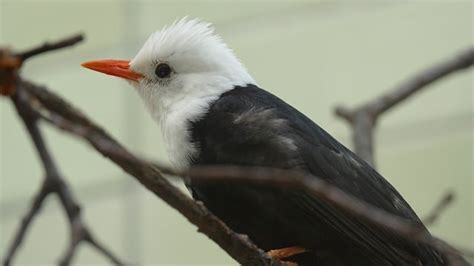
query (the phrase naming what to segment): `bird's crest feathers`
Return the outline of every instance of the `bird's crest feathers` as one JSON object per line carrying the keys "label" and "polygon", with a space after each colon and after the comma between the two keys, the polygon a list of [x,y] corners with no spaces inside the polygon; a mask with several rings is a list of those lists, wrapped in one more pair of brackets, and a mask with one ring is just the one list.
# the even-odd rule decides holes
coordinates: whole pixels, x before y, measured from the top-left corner
{"label": "bird's crest feathers", "polygon": [[170,54],[177,50],[182,51],[188,50],[194,46],[205,44],[204,42],[211,42],[225,46],[220,37],[214,34],[214,29],[210,23],[204,22],[197,18],[191,19],[185,17],[175,21],[170,25],[165,26],[160,30],[150,35],[143,48],[149,52],[153,52],[150,55],[156,54],[157,51],[163,54]]}
{"label": "bird's crest feathers", "polygon": [[221,75],[237,85],[243,85],[247,83],[254,83],[246,69],[237,58],[234,53],[215,32],[214,28],[210,23],[204,22],[199,19],[191,19],[184,17],[154,33],[149,37],[135,58],[132,60],[131,65],[133,69],[142,69],[151,62],[168,61],[174,62],[176,70],[181,73],[220,73]]}

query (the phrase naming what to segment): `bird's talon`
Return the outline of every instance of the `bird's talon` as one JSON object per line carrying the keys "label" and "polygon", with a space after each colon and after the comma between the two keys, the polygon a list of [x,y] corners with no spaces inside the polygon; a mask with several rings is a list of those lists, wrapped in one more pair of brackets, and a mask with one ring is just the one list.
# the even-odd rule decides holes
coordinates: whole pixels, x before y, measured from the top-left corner
{"label": "bird's talon", "polygon": [[[299,254],[303,253],[307,251],[305,248],[297,246],[292,246],[294,247],[289,247],[280,249],[276,249],[268,251],[267,254],[272,257],[279,258],[277,259],[282,259],[286,258]],[[284,264],[287,265],[294,266],[298,264],[296,264],[292,262],[285,262],[288,263],[292,263],[294,264]]]}

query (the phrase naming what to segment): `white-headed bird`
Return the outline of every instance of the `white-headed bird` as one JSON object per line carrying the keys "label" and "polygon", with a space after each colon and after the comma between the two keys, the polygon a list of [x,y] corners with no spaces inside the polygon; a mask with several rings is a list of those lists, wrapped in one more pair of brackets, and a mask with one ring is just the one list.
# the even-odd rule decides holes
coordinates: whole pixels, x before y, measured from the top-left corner
{"label": "white-headed bird", "polygon": [[[422,223],[410,206],[394,188],[372,167],[340,143],[305,115],[269,92],[261,89],[233,52],[214,31],[210,24],[198,20],[185,18],[151,35],[135,57],[131,60],[102,60],[83,63],[85,67],[129,80],[144,101],[153,118],[160,125],[169,159],[176,169],[183,170],[194,165],[223,165],[268,167],[301,171],[323,179],[349,194],[390,213],[404,218],[423,227]],[[252,241],[265,250],[278,250],[293,247],[307,252],[293,256],[291,260],[303,265],[359,265],[363,266],[404,265],[444,265],[444,259],[437,251],[424,245],[408,241],[394,233],[368,223],[305,192],[272,188],[248,183],[219,183],[189,181],[187,185],[195,199],[203,202],[205,206],[237,232],[248,235]]]}

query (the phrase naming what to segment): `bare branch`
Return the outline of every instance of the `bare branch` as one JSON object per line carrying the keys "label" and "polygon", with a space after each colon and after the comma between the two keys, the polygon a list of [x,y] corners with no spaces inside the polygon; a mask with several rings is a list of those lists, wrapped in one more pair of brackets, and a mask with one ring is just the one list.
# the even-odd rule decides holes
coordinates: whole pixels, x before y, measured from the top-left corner
{"label": "bare branch", "polygon": [[394,88],[383,94],[351,110],[345,107],[339,106],[335,108],[335,114],[349,122],[353,128],[353,141],[356,153],[362,158],[374,166],[373,137],[374,128],[379,116],[429,85],[455,72],[469,68],[474,64],[474,49],[472,47],[450,58],[420,72]]}
{"label": "bare branch", "polygon": [[[42,88],[22,80],[20,87],[30,93],[39,102],[35,106],[36,111],[41,114],[42,118],[56,126],[68,132],[87,140],[92,146],[136,178],[149,189],[183,214],[203,232],[215,241],[234,258],[241,263],[250,261],[248,254],[252,254],[251,258],[265,258],[261,251],[255,252],[256,247],[249,246],[249,243],[234,240],[237,235],[229,234],[230,229],[203,207],[184,195],[161,176],[160,172],[168,174],[205,180],[232,182],[236,181],[240,182],[245,181],[290,189],[297,189],[307,191],[316,197],[357,216],[372,224],[388,229],[406,239],[430,245],[448,257],[463,261],[459,254],[454,249],[432,237],[420,224],[416,224],[396,216],[363,202],[318,178],[300,172],[263,168],[251,168],[212,166],[193,168],[185,172],[178,172],[166,167],[141,160],[130,153],[108,135],[107,133],[61,99]],[[236,244],[246,247],[245,253],[240,247],[238,252],[234,250]],[[226,234],[234,241],[230,242],[228,238],[223,239]],[[267,261],[262,265],[269,265]]]}
{"label": "bare branch", "polygon": [[32,57],[38,55],[48,52],[53,51],[60,49],[69,47],[75,45],[84,40],[84,38],[83,34],[76,34],[72,36],[61,40],[50,43],[46,42],[41,46],[19,53],[16,55],[20,58],[21,62],[23,62]]}
{"label": "bare branch", "polygon": [[122,265],[123,263],[107,248],[101,243],[96,240],[90,232],[90,230],[87,230],[87,233],[84,240],[88,243],[98,251],[103,254],[103,256],[107,258],[115,265]]}
{"label": "bare branch", "polygon": [[[57,194],[62,205],[67,215],[71,229],[71,244],[64,257],[61,261],[61,265],[69,265],[78,245],[82,241],[90,242],[97,248],[97,244],[91,242],[90,232],[86,228],[80,215],[80,207],[77,202],[65,181],[58,171],[54,162],[48,150],[38,126],[38,116],[31,108],[28,103],[28,96],[25,92],[20,90],[16,94],[12,96],[12,100],[30,135],[41,160],[45,173],[41,189],[37,194],[29,211],[23,220],[13,239],[12,243],[7,253],[4,261],[4,265],[10,265],[12,260],[23,240],[27,230],[33,219],[39,212],[44,199],[50,194]],[[117,265],[123,265],[120,260],[104,247],[100,246],[99,251]]]}
{"label": "bare branch", "polygon": [[76,221],[73,221],[71,225],[70,224],[71,228],[72,236],[70,239],[68,247],[65,251],[62,257],[59,261],[59,265],[62,266],[66,266],[70,265],[77,250],[79,245],[85,238],[86,230],[83,226],[83,225]]}
{"label": "bare branch", "polygon": [[197,226],[199,231],[205,234],[213,240],[231,256],[240,263],[246,265],[283,265],[280,261],[269,256],[252,243],[248,237],[236,233],[211,213],[201,204],[191,199],[168,181],[161,174],[153,165],[140,160],[131,154],[102,129],[91,121],[76,109],[57,96],[43,88],[19,79],[16,90],[29,94],[28,100],[30,106],[34,108],[37,114],[56,126],[88,141],[95,149],[114,162],[155,194],[181,213],[191,222]]}
{"label": "bare branch", "polygon": [[17,250],[21,244],[28,229],[31,223],[40,210],[42,203],[48,194],[47,189],[44,182],[39,192],[37,192],[27,213],[22,220],[18,229],[15,235],[7,252],[4,260],[3,265],[8,266],[10,265],[13,258]]}
{"label": "bare branch", "polygon": [[[444,241],[432,236],[427,232],[421,224],[416,224],[410,221],[394,215],[364,202],[323,181],[323,180],[308,174],[287,170],[256,167],[212,166],[206,166],[194,167],[184,172],[178,172],[164,166],[159,165],[155,163],[155,166],[165,173],[179,178],[179,176],[203,181],[224,182],[240,182],[247,181],[258,184],[286,189],[300,190],[312,194],[316,197],[357,216],[361,219],[372,224],[389,230],[406,239],[425,244],[434,248],[444,254],[448,261],[448,265],[465,265],[465,261],[459,251]],[[446,196],[444,202],[449,201],[451,196]]]}
{"label": "bare branch", "polygon": [[262,184],[280,188],[304,191],[313,195],[318,198],[355,215],[364,220],[402,234],[407,238],[419,241],[423,241],[430,237],[421,225],[414,224],[407,220],[394,215],[368,204],[344,192],[338,188],[326,182],[321,179],[302,172],[287,170],[261,167],[213,166],[197,166],[183,172],[174,171],[170,168],[155,163],[154,165],[164,173],[178,177],[184,177],[202,181],[225,182],[240,182],[247,181],[256,184]]}
{"label": "bare branch", "polygon": [[10,265],[12,260],[23,240],[27,230],[33,219],[38,213],[45,198],[50,194],[56,194],[58,197],[68,218],[70,225],[71,244],[61,261],[61,265],[69,265],[79,243],[83,241],[88,242],[116,265],[123,265],[117,257],[111,253],[108,249],[94,241],[91,234],[86,227],[83,222],[80,215],[80,207],[77,202],[64,179],[59,173],[46,145],[38,126],[38,114],[33,111],[29,101],[29,95],[23,91],[19,91],[15,93],[17,74],[18,69],[24,61],[36,55],[72,46],[82,41],[85,38],[80,34],[78,34],[53,43],[46,43],[36,48],[14,55],[8,49],[0,49],[0,76],[3,80],[0,84],[2,95],[10,95],[18,113],[23,121],[26,128],[34,144],[42,163],[45,174],[42,184],[41,190],[37,193],[30,209],[24,218],[14,237],[10,247],[7,252],[3,265]]}
{"label": "bare branch", "polygon": [[361,108],[367,110],[374,116],[377,116],[385,112],[397,104],[403,101],[415,93],[446,76],[455,72],[469,68],[474,64],[474,47],[471,47],[466,50],[459,53],[452,57],[418,73],[415,75],[386,93],[370,101]]}
{"label": "bare branch", "polygon": [[46,43],[38,47],[19,53],[13,53],[8,49],[0,46],[0,95],[7,96],[12,96],[15,92],[15,82],[18,75],[18,72],[23,63],[30,58],[44,53],[68,47],[72,46],[82,41],[84,38],[82,34],[77,34],[67,38],[51,43]]}

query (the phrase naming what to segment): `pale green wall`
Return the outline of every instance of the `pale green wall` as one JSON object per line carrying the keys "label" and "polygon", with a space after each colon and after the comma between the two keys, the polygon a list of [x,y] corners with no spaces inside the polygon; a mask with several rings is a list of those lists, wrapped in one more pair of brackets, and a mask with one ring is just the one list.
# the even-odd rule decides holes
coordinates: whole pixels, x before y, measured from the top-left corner
{"label": "pale green wall", "polygon": [[[34,1],[0,0],[0,43],[19,48],[30,47],[44,40],[58,38],[79,31],[87,34],[87,41],[76,48],[42,56],[30,61],[23,69],[24,76],[46,85],[79,107],[101,124],[129,148],[144,156],[166,161],[158,129],[146,113],[135,93],[124,82],[79,68],[80,61],[98,58],[131,58],[150,33],[181,16],[200,17],[215,24],[217,30],[237,53],[261,86],[277,94],[312,118],[343,142],[350,145],[348,127],[333,115],[332,109],[338,102],[353,106],[390,88],[416,71],[451,55],[461,49],[473,44],[473,1],[398,2],[229,2],[177,2],[159,3],[152,1]],[[446,189],[451,188],[457,192],[457,201],[430,230],[454,244],[474,249],[473,144],[473,70],[443,80],[387,114],[380,123],[377,135],[377,160],[381,172],[395,185],[422,217]],[[61,168],[84,207],[85,219],[99,238],[125,259],[142,264],[234,264],[229,257],[178,214],[84,144],[46,126],[47,139]],[[42,176],[41,169],[30,143],[8,100],[0,99],[0,164],[0,260]],[[36,221],[16,260],[21,265],[49,265],[57,260],[67,242],[67,228],[57,202],[51,198]],[[77,258],[78,264],[105,264],[104,259],[87,247],[82,247]]]}

